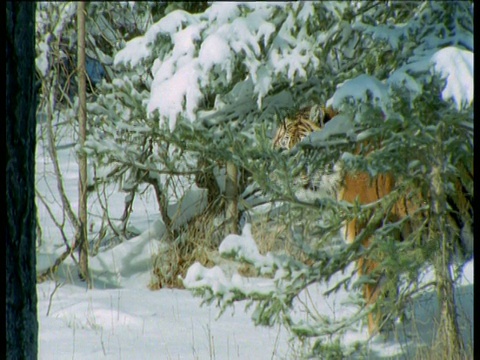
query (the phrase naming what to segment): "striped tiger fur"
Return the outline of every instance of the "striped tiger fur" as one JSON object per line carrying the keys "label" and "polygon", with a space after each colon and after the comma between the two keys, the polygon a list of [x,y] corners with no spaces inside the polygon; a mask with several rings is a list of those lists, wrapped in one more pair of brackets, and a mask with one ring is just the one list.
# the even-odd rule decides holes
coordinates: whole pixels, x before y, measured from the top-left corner
{"label": "striped tiger fur", "polygon": [[301,109],[293,118],[286,118],[278,129],[273,140],[273,147],[288,150],[304,139],[309,133],[322,129],[325,123],[335,116],[338,113],[330,107],[328,107],[313,105],[314,106]]}
{"label": "striped tiger fur", "polygon": [[[311,133],[322,129],[325,123],[335,116],[338,113],[330,107],[316,105],[299,110],[292,118],[286,117],[277,130],[272,143],[274,149],[290,150],[298,143]],[[312,172],[307,163],[301,175],[294,180],[295,184],[299,183],[305,189],[319,191],[321,187],[323,192],[329,193],[333,191],[334,183],[338,181],[338,176],[334,175],[332,176],[320,173],[316,171]]]}
{"label": "striped tiger fur", "polygon": [[314,131],[320,130],[320,126],[313,122],[302,117],[296,117],[293,119],[287,118],[282,124],[278,130],[273,141],[273,145],[276,149],[280,148],[283,149],[288,150],[304,139],[307,135]]}

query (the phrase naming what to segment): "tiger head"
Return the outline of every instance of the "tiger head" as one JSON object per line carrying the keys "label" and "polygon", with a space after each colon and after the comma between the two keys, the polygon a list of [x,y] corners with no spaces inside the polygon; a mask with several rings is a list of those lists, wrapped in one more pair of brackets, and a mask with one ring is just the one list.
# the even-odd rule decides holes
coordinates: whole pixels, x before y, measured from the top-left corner
{"label": "tiger head", "polygon": [[[288,117],[281,123],[276,132],[272,142],[273,148],[279,150],[290,150],[299,143],[306,137],[313,132],[321,130],[325,124],[338,113],[330,107],[315,105],[314,106],[301,109],[294,117]],[[294,175],[294,185],[300,185],[300,192],[296,194],[299,198],[316,196],[314,197],[332,196],[336,193],[340,178],[339,167],[333,164],[327,168],[321,170],[311,166],[308,161],[304,163],[304,167],[299,176]],[[315,193],[310,193],[311,189]]]}
{"label": "tiger head", "polygon": [[311,133],[320,130],[326,123],[339,113],[332,108],[318,105],[313,105],[313,106],[302,109],[292,118],[287,117],[278,128],[273,140],[273,145],[274,149],[280,149],[289,150]]}

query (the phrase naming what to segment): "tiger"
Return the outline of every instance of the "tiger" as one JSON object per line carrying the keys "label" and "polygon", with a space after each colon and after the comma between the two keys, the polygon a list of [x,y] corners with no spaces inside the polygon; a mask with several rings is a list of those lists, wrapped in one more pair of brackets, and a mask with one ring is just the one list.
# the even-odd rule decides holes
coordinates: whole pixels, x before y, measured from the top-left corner
{"label": "tiger", "polygon": [[303,140],[306,136],[312,132],[317,131],[324,127],[325,123],[333,118],[338,113],[332,108],[323,106],[313,105],[313,106],[300,109],[294,117],[292,118],[287,117],[281,124],[276,133],[273,140],[273,145],[274,149],[282,149],[289,150],[298,143]]}
{"label": "tiger", "polygon": [[[292,117],[286,117],[277,130],[272,142],[272,145],[275,150],[291,150],[295,145],[303,140],[310,133],[321,130],[327,122],[333,118],[337,113],[334,108],[316,105],[302,108]],[[332,192],[332,185],[339,181],[336,176],[327,176],[323,175],[319,177],[310,175],[308,169],[305,169],[299,179],[294,180],[299,181],[304,189],[319,191],[320,189],[318,185],[321,183],[326,184],[330,186],[322,186],[326,193]]]}
{"label": "tiger", "polygon": [[[337,172],[341,179],[335,183],[337,188],[333,195],[339,201],[345,201],[352,204],[357,202],[362,205],[373,204],[391,193],[395,187],[395,179],[391,173],[379,174],[373,178],[367,173],[360,172],[356,173],[349,173],[337,168]],[[272,141],[273,149],[279,149],[290,150],[311,133],[322,129],[326,122],[334,118],[339,113],[331,107],[314,105],[310,108],[301,109],[293,118],[287,117],[278,128]],[[462,188],[461,182],[457,182],[457,199],[448,199],[449,206],[454,210],[449,220],[459,233],[467,229],[473,229],[473,198],[468,195],[468,191]],[[415,212],[419,217],[418,210],[422,203],[418,200],[402,198],[396,202],[390,210],[388,217],[388,221],[397,221]],[[381,277],[375,283],[368,282],[363,285],[363,295],[366,305],[374,305],[382,293]],[[349,245],[354,242],[358,234],[367,226],[368,220],[362,222],[355,218],[345,224],[343,237]],[[369,312],[367,317],[368,333],[372,336],[381,330],[381,323],[384,317],[379,307],[374,311]],[[359,276],[372,274],[378,268],[379,264],[371,259],[360,257],[357,263],[357,272]],[[371,243],[371,238],[366,238],[361,244],[367,248]],[[466,214],[467,219],[454,215],[459,213]],[[409,232],[408,223],[404,231]],[[473,178],[473,174],[467,175]],[[382,225],[377,223],[377,227]]]}

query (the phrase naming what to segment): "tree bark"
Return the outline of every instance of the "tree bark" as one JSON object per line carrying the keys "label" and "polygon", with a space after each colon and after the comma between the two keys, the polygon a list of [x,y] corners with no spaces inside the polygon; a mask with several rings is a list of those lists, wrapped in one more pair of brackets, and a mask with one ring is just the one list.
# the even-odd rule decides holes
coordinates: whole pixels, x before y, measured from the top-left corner
{"label": "tree bark", "polygon": [[231,234],[238,234],[238,171],[237,167],[233,162],[229,161],[226,165],[226,182],[225,187],[226,209],[226,235]]}
{"label": "tree bark", "polygon": [[78,112],[79,126],[79,143],[80,147],[79,158],[79,213],[78,217],[79,221],[79,233],[77,237],[79,241],[79,255],[80,277],[86,281],[89,288],[93,287],[92,286],[88,268],[88,249],[87,216],[87,163],[86,154],[82,151],[86,137],[86,84],[85,53],[85,2],[79,2],[77,10],[78,44],[77,58],[78,66],[79,106]]}
{"label": "tree bark", "polygon": [[453,254],[453,241],[454,235],[449,229],[446,222],[447,204],[445,190],[444,192],[445,181],[442,168],[444,156],[442,149],[442,141],[441,130],[440,132],[437,146],[433,150],[437,160],[439,159],[432,169],[431,179],[432,213],[433,241],[439,241],[439,248],[435,256],[434,263],[437,293],[440,312],[440,321],[437,340],[441,346],[442,353],[445,359],[462,359],[464,354],[464,348],[459,329],[457,318],[454,291],[454,284],[451,272],[451,261]]}
{"label": "tree bark", "polygon": [[35,68],[35,2],[7,2],[6,7],[7,28],[6,51],[6,168],[6,297],[6,359],[37,359],[38,332],[36,282],[36,255],[35,251],[36,235],[35,178],[36,113]]}

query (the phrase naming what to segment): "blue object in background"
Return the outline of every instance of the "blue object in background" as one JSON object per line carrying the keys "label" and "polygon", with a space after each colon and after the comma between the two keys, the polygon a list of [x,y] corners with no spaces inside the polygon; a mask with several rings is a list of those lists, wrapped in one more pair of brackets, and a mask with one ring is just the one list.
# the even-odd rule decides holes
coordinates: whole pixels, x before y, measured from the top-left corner
{"label": "blue object in background", "polygon": [[86,71],[89,78],[93,86],[94,86],[102,80],[106,75],[105,71],[102,65],[98,60],[94,59],[91,58],[87,56],[86,59]]}

